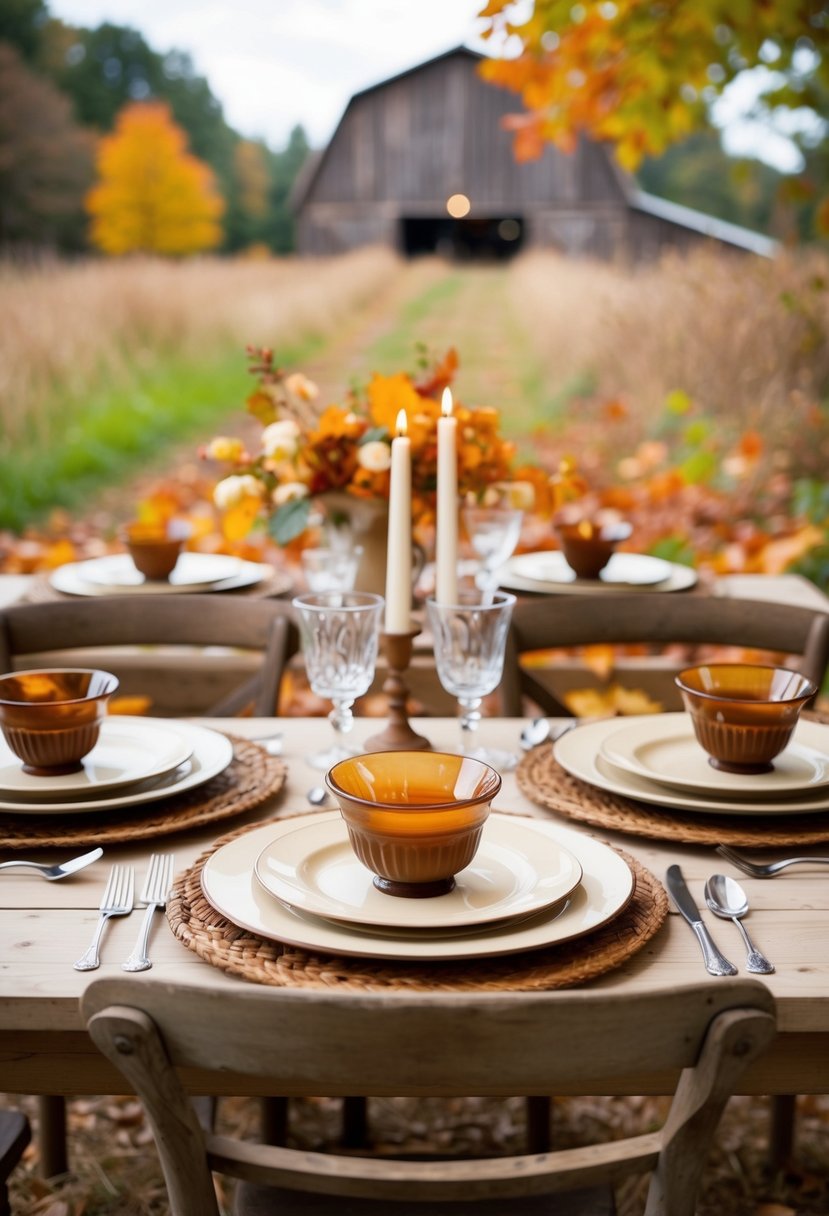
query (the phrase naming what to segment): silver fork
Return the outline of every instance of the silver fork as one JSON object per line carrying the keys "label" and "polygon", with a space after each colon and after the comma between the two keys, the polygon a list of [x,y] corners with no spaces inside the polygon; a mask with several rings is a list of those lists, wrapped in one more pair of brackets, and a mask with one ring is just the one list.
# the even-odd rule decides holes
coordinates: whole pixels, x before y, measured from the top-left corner
{"label": "silver fork", "polygon": [[800,864],[829,865],[829,857],[799,856],[766,863],[752,862],[733,850],[728,846],[718,845],[716,851],[745,873],[755,878],[770,878],[790,866]]}
{"label": "silver fork", "polygon": [[116,864],[112,867],[99,908],[99,917],[91,944],[85,952],[74,964],[74,968],[80,971],[94,970],[100,966],[98,949],[106,922],[113,916],[127,915],[132,911],[134,896],[134,867]]}
{"label": "silver fork", "polygon": [[152,965],[147,953],[149,934],[154,911],[165,906],[172,883],[174,858],[171,854],[152,854],[148,870],[139,901],[147,905],[136,945],[129,957],[121,966],[126,972],[136,972],[149,969]]}

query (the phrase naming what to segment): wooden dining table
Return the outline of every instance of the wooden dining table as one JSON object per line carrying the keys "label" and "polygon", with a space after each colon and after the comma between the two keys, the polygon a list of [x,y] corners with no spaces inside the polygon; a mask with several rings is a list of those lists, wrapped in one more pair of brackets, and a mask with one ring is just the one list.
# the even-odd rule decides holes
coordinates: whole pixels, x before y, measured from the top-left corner
{"label": "wooden dining table", "polygon": [[[288,773],[283,791],[263,805],[223,824],[105,848],[103,857],[72,877],[53,883],[25,870],[0,871],[0,1090],[11,1093],[80,1095],[124,1092],[124,1081],[99,1054],[84,1030],[78,1000],[92,976],[123,974],[120,967],[135,942],[142,912],[111,920],[104,938],[100,971],[80,973],[71,966],[90,941],[106,877],[113,862],[133,863],[139,889],[151,851],[173,851],[177,872],[191,865],[213,840],[246,824],[253,825],[273,816],[313,813],[306,793],[322,779],[304,758],[330,737],[331,727],[324,719],[212,719],[203,725],[252,738],[281,732]],[[802,866],[765,882],[738,875],[749,895],[751,933],[777,969],[762,979],[777,1000],[778,1035],[766,1053],[744,1074],[740,1092],[752,1094],[829,1093],[829,872]],[[535,804],[520,792],[514,773],[506,772],[493,809],[530,815],[577,830],[625,850],[662,882],[669,864],[680,864],[699,907],[704,909],[703,882],[712,872],[738,873],[709,846],[687,846],[579,825]],[[671,906],[671,913],[656,934],[625,964],[591,981],[591,985],[623,995],[699,981],[716,985],[719,980],[706,974],[695,936]],[[157,913],[150,941],[151,971],[132,975],[137,1001],[147,977],[233,989],[244,982],[205,962],[175,938],[163,916]],[[431,718],[413,722],[438,750],[455,751],[459,744],[458,724],[451,719]],[[518,750],[521,720],[489,719],[481,723],[482,742]],[[742,946],[735,926],[704,916],[720,946],[744,971]],[[619,1093],[665,1093],[665,1079],[639,1070],[620,1081]],[[45,861],[62,860],[85,850],[68,847],[0,852],[0,861],[24,854]],[[223,1093],[255,1093],[256,1083],[229,1076],[223,1080]],[[378,730],[377,720],[357,719],[352,737],[358,743]],[[829,855],[829,845],[807,850]],[[583,938],[583,950],[591,951],[590,937]]]}

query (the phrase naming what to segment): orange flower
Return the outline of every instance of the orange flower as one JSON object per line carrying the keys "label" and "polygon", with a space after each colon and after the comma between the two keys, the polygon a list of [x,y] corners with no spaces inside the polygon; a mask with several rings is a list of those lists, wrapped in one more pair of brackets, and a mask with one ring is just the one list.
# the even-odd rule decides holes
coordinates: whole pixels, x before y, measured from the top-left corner
{"label": "orange flower", "polygon": [[336,405],[329,405],[320,417],[316,430],[311,432],[309,439],[313,444],[321,439],[326,440],[332,438],[357,438],[366,430],[365,420],[361,418],[352,411]]}
{"label": "orange flower", "polygon": [[368,386],[367,393],[371,417],[375,425],[385,427],[391,436],[395,436],[397,415],[401,409],[405,409],[408,419],[416,415],[426,400],[417,393],[406,373],[397,373],[391,376],[383,376],[375,373]]}

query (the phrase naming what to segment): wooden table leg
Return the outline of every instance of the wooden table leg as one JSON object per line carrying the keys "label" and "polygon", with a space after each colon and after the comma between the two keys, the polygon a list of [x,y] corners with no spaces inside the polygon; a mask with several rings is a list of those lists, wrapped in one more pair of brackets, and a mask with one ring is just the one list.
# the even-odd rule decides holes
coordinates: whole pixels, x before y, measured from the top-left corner
{"label": "wooden table leg", "polygon": [[39,1149],[40,1171],[42,1177],[49,1178],[65,1174],[68,1170],[68,1161],[66,1135],[66,1105],[64,1097],[57,1095],[43,1095],[38,1098],[38,1126],[37,1141]]}

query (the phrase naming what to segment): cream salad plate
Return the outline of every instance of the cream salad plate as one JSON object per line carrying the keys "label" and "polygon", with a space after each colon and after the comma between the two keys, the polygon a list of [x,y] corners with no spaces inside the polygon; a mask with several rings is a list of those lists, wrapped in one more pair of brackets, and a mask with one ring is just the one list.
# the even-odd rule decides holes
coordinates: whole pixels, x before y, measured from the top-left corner
{"label": "cream salad plate", "polygon": [[104,719],[97,744],[81,762],[80,771],[53,776],[37,776],[25,773],[19,760],[0,735],[0,795],[22,800],[67,800],[90,798],[135,785],[170,773],[189,760],[193,750],[192,742],[182,734],[169,730],[168,723],[153,719],[115,715]]}
{"label": "cream salad plate", "polygon": [[688,567],[647,555],[621,552],[613,554],[598,579],[579,579],[567,563],[561,550],[551,550],[524,554],[513,557],[497,572],[500,585],[509,589],[562,594],[593,594],[640,591],[681,591],[692,587],[697,579],[696,573]]}
{"label": "cream salad plate", "polygon": [[[628,770],[610,761],[603,750],[621,726],[618,717],[581,724],[560,737],[553,745],[556,761],[571,775],[604,791],[664,808],[706,813],[753,816],[813,813],[829,811],[829,787],[819,786],[808,792],[773,792],[755,797],[740,791],[739,796],[717,785],[717,777],[723,776],[708,765],[703,751],[703,762],[711,774],[704,791],[674,788],[661,780],[656,780]],[[629,721],[647,721],[656,736],[661,718],[673,715],[648,715]],[[764,783],[773,773],[752,775],[756,791],[764,790]]]}
{"label": "cream salad plate", "polygon": [[[39,797],[13,798],[6,793],[0,794],[0,812],[14,812],[19,815],[72,814],[127,807],[171,796],[199,786],[225,770],[233,759],[233,745],[225,735],[211,729],[181,721],[169,721],[164,719],[163,730],[189,748],[190,755],[183,763],[164,775],[145,779],[122,790],[113,789],[101,791],[97,796],[89,796],[81,792],[77,797],[61,798],[46,794]],[[124,729],[140,731],[148,719],[118,716],[117,721]]]}
{"label": "cream salad plate", "polygon": [[175,594],[235,590],[255,585],[276,575],[274,568],[266,563],[257,563],[223,555],[188,553],[182,554],[169,580],[147,580],[135,568],[128,554],[115,554],[82,562],[66,564],[55,569],[50,576],[51,587],[66,594],[89,596],[121,594]]}
{"label": "cream salad plate", "polygon": [[602,755],[614,765],[651,781],[704,794],[744,798],[753,797],[766,798],[786,794],[808,794],[829,786],[829,726],[800,719],[790,744],[774,759],[772,772],[760,774],[745,774],[720,771],[709,764],[707,754],[696,739],[690,717],[684,713],[668,713],[631,720],[607,736],[602,743]]}
{"label": "cream salad plate", "polygon": [[471,864],[457,875],[455,888],[447,894],[427,899],[393,898],[375,889],[372,873],[355,857],[342,816],[334,813],[300,825],[288,819],[258,856],[253,870],[261,885],[285,904],[316,917],[407,932],[485,924],[528,915],[556,904],[571,894],[582,878],[582,867],[570,850],[514,817],[492,814],[485,824],[478,850]]}
{"label": "cream salad plate", "polygon": [[[521,819],[524,826],[531,824],[540,841],[551,841],[576,856],[583,869],[582,880],[567,898],[526,918],[516,918],[483,925],[474,933],[467,925],[458,927],[456,933],[396,930],[392,937],[386,928],[317,917],[283,903],[261,885],[254,872],[257,859],[274,839],[274,823],[253,829],[221,846],[209,857],[202,870],[202,888],[208,902],[232,923],[264,938],[308,949],[348,956],[405,960],[440,960],[489,957],[542,948],[589,934],[617,916],[629,902],[634,890],[634,877],[626,861],[610,848],[577,831],[540,821]],[[315,819],[338,820],[339,812],[324,812]]]}

